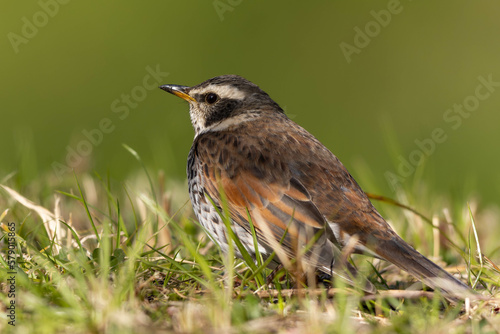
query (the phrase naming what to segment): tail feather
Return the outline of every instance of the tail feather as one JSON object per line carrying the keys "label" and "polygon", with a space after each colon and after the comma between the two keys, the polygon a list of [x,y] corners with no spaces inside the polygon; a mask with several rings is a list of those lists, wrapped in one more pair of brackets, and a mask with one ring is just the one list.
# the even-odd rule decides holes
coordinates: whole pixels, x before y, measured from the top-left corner
{"label": "tail feather", "polygon": [[391,238],[379,242],[375,250],[378,255],[402,269],[406,271],[422,281],[426,284],[434,289],[438,289],[449,295],[457,297],[464,298],[475,294],[471,288],[451,275],[446,271],[424,256],[417,251],[398,236],[394,234]]}

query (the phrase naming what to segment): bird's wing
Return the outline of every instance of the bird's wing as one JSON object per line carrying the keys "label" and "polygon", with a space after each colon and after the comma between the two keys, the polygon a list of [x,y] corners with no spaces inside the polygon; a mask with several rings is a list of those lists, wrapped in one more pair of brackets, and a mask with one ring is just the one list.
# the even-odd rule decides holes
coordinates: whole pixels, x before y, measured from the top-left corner
{"label": "bird's wing", "polygon": [[[284,237],[282,245],[290,251],[298,241],[304,246],[314,235],[323,233],[325,226],[323,218],[308,198],[308,194],[303,192],[290,183],[286,185],[275,182],[263,182],[247,171],[240,171],[237,176],[231,178],[222,170],[216,168],[204,173],[205,185],[205,192],[222,208],[221,191],[226,195],[227,204],[233,220],[244,227],[249,228],[248,212],[256,229],[260,232],[273,240],[280,240]],[[264,240],[267,244],[270,240]]]}
{"label": "bird's wing", "polygon": [[[330,274],[334,273],[353,284],[352,277],[356,272],[349,263],[340,263],[340,252],[337,241],[327,222],[314,203],[309,192],[291,173],[286,163],[280,163],[273,159],[270,152],[253,145],[244,149],[246,155],[256,159],[243,159],[240,151],[234,149],[230,135],[218,133],[206,133],[198,141],[205,141],[205,145],[198,145],[195,150],[198,159],[203,162],[203,187],[205,192],[218,207],[223,208],[226,200],[227,207],[232,220],[250,232],[249,216],[254,226],[258,240],[274,250],[282,263],[299,255],[309,265]],[[373,287],[369,283],[365,283],[367,290],[372,291]]]}

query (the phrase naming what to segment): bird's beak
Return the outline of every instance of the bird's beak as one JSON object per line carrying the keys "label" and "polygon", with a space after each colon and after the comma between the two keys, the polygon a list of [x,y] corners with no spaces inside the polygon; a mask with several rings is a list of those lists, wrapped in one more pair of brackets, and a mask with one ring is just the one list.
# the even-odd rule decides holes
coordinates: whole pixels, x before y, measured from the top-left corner
{"label": "bird's beak", "polygon": [[196,100],[188,94],[187,91],[189,87],[185,86],[177,85],[166,84],[168,85],[163,85],[159,87],[159,88],[163,90],[179,97],[189,102],[193,102]]}

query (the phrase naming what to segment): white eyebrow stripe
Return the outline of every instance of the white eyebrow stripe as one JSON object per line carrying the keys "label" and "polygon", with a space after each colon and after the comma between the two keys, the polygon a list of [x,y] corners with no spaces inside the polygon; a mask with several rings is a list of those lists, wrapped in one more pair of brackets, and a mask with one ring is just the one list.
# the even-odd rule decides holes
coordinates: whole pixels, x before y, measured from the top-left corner
{"label": "white eyebrow stripe", "polygon": [[197,94],[203,94],[207,93],[212,92],[216,94],[222,98],[226,98],[238,100],[243,100],[245,96],[245,93],[233,86],[225,85],[221,86],[212,84],[207,86],[202,89],[193,91],[192,93]]}

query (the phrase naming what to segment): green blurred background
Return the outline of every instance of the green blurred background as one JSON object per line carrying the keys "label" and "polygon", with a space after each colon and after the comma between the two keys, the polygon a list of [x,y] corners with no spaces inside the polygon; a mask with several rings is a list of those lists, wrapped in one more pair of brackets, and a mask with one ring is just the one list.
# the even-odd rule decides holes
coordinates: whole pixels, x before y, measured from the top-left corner
{"label": "green blurred background", "polygon": [[[103,119],[108,119],[113,130],[104,134],[88,158],[78,164],[77,169],[111,173],[114,178],[125,179],[138,165],[121,144],[132,146],[152,170],[164,169],[167,174],[179,179],[185,178],[185,161],[193,136],[186,103],[158,89],[146,89],[143,81],[151,69],[159,68],[161,83],[150,77],[147,86],[169,83],[192,85],[221,74],[239,74],[258,84],[274,98],[294,120],[310,131],[337,155],[367,191],[377,191],[392,197],[393,191],[385,177],[386,171],[397,173],[400,157],[407,160],[418,147],[414,141],[430,137],[435,128],[442,128],[448,140],[438,144],[425,160],[423,173],[411,173],[404,181],[411,183],[416,174],[442,193],[477,192],[485,202],[498,202],[500,191],[499,154],[500,86],[454,129],[443,118],[445,111],[475,93],[479,75],[500,83],[500,4],[490,1],[400,1],[318,1],[310,2],[229,0],[211,1],[59,1],[4,1],[2,5],[0,81],[1,139],[0,179],[15,170],[20,183],[55,172],[52,167],[66,165],[68,147],[76,150],[85,138],[83,131],[96,130]],[[347,59],[340,44],[356,46],[356,27],[364,32],[367,24],[373,37]],[[373,13],[387,13],[389,8],[397,12],[384,27],[376,21]],[[369,170],[373,184],[363,181],[362,170]],[[129,107],[121,100],[124,95],[132,95]]]}

